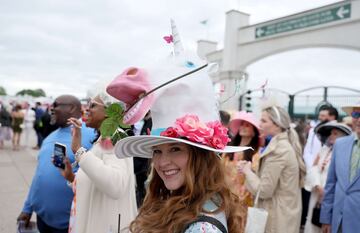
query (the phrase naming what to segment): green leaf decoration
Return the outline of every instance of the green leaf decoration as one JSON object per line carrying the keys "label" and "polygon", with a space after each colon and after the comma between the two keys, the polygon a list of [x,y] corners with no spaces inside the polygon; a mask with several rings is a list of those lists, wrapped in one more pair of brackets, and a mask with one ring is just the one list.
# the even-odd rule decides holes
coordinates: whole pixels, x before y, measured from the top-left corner
{"label": "green leaf decoration", "polygon": [[106,108],[106,113],[109,118],[122,119],[124,111],[120,105],[121,104],[114,103],[110,105]]}
{"label": "green leaf decoration", "polygon": [[102,123],[100,127],[100,132],[102,137],[111,137],[114,133],[115,131],[118,127],[118,122],[112,118],[106,118]]}
{"label": "green leaf decoration", "polygon": [[116,103],[113,103],[107,107],[105,111],[106,111],[107,118],[103,121],[100,127],[100,131],[101,135],[103,138],[110,137],[113,145],[115,145],[117,141],[128,136],[128,134],[123,130],[121,129],[127,129],[131,128],[131,126],[123,123],[123,121],[124,111],[120,104]]}
{"label": "green leaf decoration", "polygon": [[132,126],[125,124],[121,121],[119,124],[120,127],[126,129],[132,128],[130,127]]}

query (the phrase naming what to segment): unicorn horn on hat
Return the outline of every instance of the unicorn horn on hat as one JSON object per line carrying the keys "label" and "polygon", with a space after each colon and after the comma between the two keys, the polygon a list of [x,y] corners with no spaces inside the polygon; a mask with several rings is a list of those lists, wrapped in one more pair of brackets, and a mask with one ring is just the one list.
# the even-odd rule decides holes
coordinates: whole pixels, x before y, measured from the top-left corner
{"label": "unicorn horn on hat", "polygon": [[183,53],[184,49],[181,42],[179,33],[175,24],[175,22],[172,18],[170,21],[171,25],[172,35],[173,37],[174,55],[177,56],[182,53]]}

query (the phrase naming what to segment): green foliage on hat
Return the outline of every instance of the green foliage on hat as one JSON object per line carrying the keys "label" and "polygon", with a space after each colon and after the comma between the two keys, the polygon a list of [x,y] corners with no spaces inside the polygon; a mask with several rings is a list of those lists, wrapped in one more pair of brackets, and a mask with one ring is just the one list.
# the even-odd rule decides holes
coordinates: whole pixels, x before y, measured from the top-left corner
{"label": "green foliage on hat", "polygon": [[106,113],[107,117],[102,123],[100,127],[100,132],[102,137],[105,138],[110,138],[112,142],[113,145],[115,145],[117,141],[128,136],[127,132],[123,130],[120,129],[126,129],[130,128],[130,126],[123,123],[123,121],[124,111],[120,104],[116,103],[114,103],[106,107]]}

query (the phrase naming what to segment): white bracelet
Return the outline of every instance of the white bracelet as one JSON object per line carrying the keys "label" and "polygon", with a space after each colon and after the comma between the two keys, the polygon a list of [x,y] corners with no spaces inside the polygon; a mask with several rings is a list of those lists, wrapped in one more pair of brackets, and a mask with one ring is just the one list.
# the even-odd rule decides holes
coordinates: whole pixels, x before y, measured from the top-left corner
{"label": "white bracelet", "polygon": [[76,151],[75,156],[75,158],[77,162],[80,162],[82,155],[88,151],[84,148],[82,147],[81,147]]}

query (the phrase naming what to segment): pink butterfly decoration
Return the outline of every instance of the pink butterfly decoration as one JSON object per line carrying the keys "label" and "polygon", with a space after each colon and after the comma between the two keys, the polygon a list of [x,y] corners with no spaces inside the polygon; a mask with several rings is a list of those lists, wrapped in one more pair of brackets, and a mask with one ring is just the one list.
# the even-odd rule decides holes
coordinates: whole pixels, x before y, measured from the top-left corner
{"label": "pink butterfly decoration", "polygon": [[171,35],[167,36],[164,36],[163,39],[169,44],[173,42],[173,36]]}

